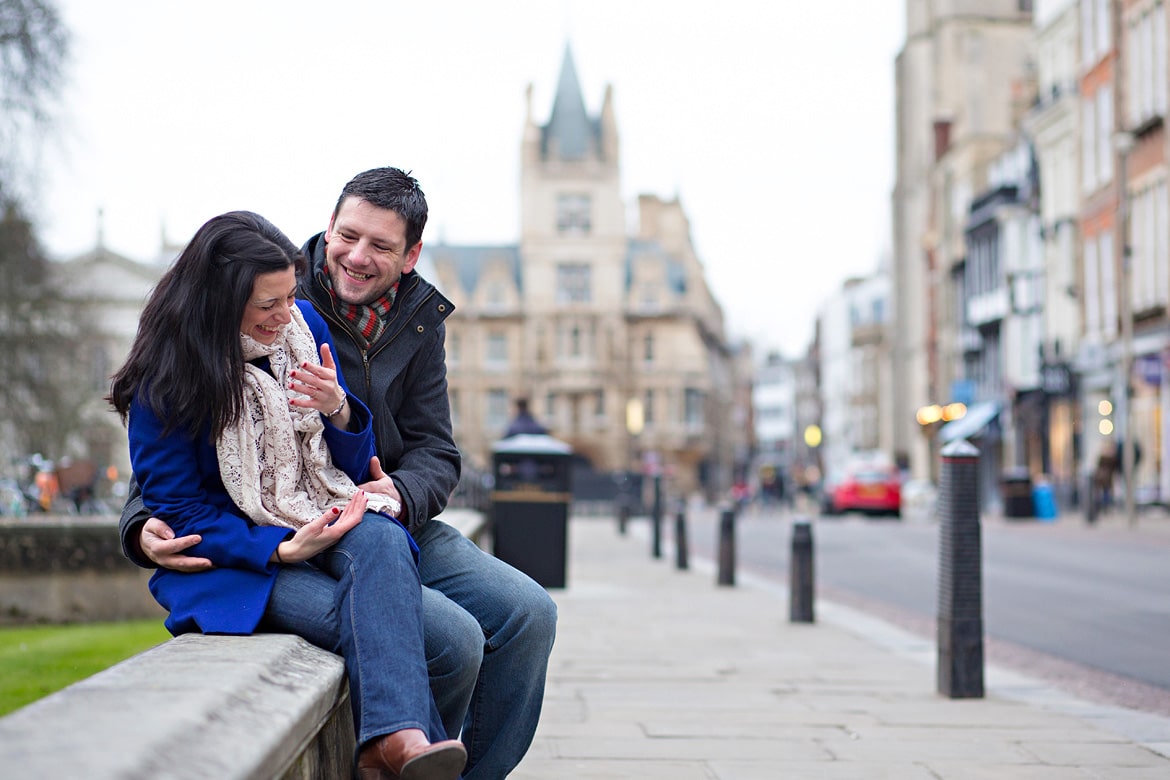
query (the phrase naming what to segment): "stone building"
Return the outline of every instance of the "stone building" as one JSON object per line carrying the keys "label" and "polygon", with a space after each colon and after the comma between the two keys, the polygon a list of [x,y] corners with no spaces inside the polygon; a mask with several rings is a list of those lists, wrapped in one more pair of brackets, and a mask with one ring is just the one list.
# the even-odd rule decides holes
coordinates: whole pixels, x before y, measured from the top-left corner
{"label": "stone building", "polygon": [[722,309],[712,295],[691,240],[689,222],[680,202],[643,194],[638,200],[638,228],[630,233],[621,192],[619,139],[611,89],[607,87],[599,115],[588,114],[570,51],[566,48],[551,114],[543,125],[534,116],[530,86],[521,155],[521,235],[517,246],[425,246],[421,268],[456,304],[446,330],[449,383],[456,440],[471,468],[489,468],[492,445],[505,431],[515,399],[528,398],[533,415],[597,472],[641,471],[666,475],[679,495],[703,492],[712,497],[729,488],[733,472],[750,450],[749,409],[736,409],[746,403],[739,351],[726,341]]}
{"label": "stone building", "polygon": [[68,282],[59,285],[64,295],[88,314],[85,320],[96,324],[96,333],[90,334],[95,341],[90,364],[80,378],[89,388],[87,405],[83,413],[84,424],[70,452],[49,454],[52,458],[67,455],[92,461],[101,470],[112,465],[122,477],[130,473],[126,429],[104,399],[109,390],[110,377],[124,362],[136,334],[139,316],[150,292],[165,270],[173,253],[153,263],[137,262],[108,249],[99,238],[93,250],[55,266],[54,271],[59,278]]}
{"label": "stone building", "polygon": [[906,43],[896,59],[896,174],[893,198],[892,328],[893,384],[888,410],[893,423],[893,452],[914,479],[937,478],[939,440],[934,429],[917,423],[918,410],[956,400],[966,382],[960,371],[966,349],[961,281],[966,257],[965,230],[973,197],[987,189],[991,165],[1014,140],[1017,124],[1031,102],[1032,3],[1019,0],[907,0],[906,7]]}

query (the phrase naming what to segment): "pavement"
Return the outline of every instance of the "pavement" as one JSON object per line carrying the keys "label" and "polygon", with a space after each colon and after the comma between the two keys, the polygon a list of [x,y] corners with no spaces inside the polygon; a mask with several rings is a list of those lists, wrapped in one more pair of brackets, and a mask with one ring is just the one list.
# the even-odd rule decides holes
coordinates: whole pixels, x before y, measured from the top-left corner
{"label": "pavement", "polygon": [[1170,718],[1084,701],[1033,678],[987,664],[983,698],[952,699],[937,692],[935,643],[869,615],[816,597],[814,623],[790,623],[787,588],[737,571],[734,585],[719,585],[714,563],[692,557],[686,570],[677,569],[669,535],[664,537],[662,558],[651,557],[648,523],[633,520],[623,536],[612,517],[574,518],[569,523],[567,587],[550,591],[559,607],[558,634],[550,664],[542,719],[532,747],[510,780],[773,780],[777,778],[939,780],[1108,778],[1112,780],[1170,779]]}

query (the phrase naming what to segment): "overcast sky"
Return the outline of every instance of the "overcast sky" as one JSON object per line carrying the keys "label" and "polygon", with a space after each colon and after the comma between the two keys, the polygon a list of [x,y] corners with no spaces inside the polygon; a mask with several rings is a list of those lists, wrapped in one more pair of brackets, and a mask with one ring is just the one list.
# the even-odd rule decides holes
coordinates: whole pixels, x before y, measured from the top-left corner
{"label": "overcast sky", "polygon": [[72,77],[55,134],[45,145],[39,209],[41,236],[52,256],[65,258],[93,248],[101,220],[107,247],[140,260],[156,255],[163,230],[172,242],[184,242],[207,218],[231,209],[248,208],[269,217],[297,243],[325,227],[336,194],[353,173],[386,164],[414,170],[432,208],[423,242],[516,244],[519,236],[519,151],[529,82],[537,122],[547,122],[565,45],[571,45],[588,111],[598,113],[606,84],[612,84],[621,150],[622,182],[633,231],[634,201],[640,192],[680,198],[710,284],[724,309],[730,336],[795,357],[809,345],[817,308],[848,276],[870,274],[889,249],[889,197],[893,181],[894,59],[904,39],[904,3],[893,0],[840,0],[836,2],[733,0],[701,5],[675,0],[433,0],[405,3],[382,0],[191,0],[57,0],[75,41]]}

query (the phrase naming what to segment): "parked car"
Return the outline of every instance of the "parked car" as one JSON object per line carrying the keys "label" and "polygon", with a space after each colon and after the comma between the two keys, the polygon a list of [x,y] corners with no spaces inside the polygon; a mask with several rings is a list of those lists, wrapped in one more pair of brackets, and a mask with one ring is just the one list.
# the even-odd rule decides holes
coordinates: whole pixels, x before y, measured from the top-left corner
{"label": "parked car", "polygon": [[830,515],[853,511],[876,515],[887,515],[900,516],[901,506],[901,473],[893,464],[869,460],[861,460],[848,464],[844,469],[827,477],[822,494],[822,513]]}

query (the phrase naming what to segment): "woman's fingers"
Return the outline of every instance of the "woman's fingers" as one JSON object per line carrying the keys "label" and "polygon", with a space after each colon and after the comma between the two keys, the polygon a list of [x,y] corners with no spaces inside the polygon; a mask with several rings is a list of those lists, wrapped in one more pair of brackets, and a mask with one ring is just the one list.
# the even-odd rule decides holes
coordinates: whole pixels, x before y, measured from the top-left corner
{"label": "woman's fingers", "polygon": [[335,372],[336,368],[336,365],[332,356],[330,346],[326,343],[322,343],[320,347],[320,353],[322,365],[324,367]]}

